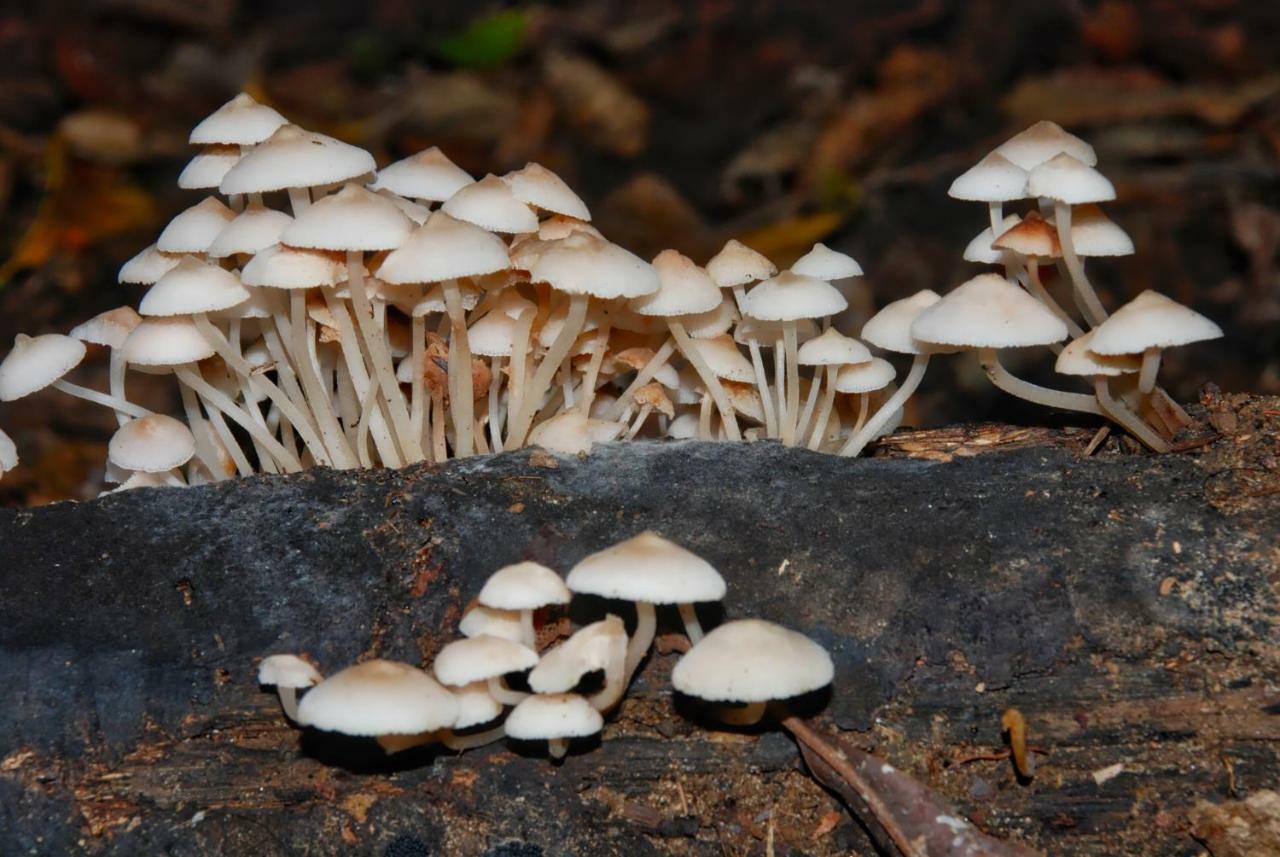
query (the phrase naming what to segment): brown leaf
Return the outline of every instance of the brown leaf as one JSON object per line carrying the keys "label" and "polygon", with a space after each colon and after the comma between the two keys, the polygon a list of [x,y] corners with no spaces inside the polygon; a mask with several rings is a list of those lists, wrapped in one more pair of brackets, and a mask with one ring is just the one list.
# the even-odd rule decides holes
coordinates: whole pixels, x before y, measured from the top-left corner
{"label": "brown leaf", "polygon": [[650,116],[648,107],[617,78],[588,59],[555,51],[546,58],[543,69],[547,85],[570,125],[581,132],[588,141],[598,147],[624,157],[634,157],[646,148]]}

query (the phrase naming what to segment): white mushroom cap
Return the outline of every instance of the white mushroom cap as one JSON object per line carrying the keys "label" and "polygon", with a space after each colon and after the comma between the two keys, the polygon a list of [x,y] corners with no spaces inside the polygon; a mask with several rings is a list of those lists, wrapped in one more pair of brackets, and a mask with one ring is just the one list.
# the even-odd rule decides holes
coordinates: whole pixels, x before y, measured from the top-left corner
{"label": "white mushroom cap", "polygon": [[392,249],[402,245],[415,225],[393,202],[354,183],[348,183],[337,193],[324,197],[301,213],[281,236],[281,243],[294,247],[336,251],[376,251]]}
{"label": "white mushroom cap", "polygon": [[154,243],[138,253],[123,265],[118,274],[118,282],[130,284],[151,285],[181,261],[181,254],[172,254],[161,252]]}
{"label": "white mushroom cap", "polygon": [[503,705],[493,698],[488,691],[487,682],[475,682],[461,687],[451,688],[458,707],[457,717],[452,727],[455,730],[461,730],[493,721],[503,712]]}
{"label": "white mushroom cap", "polygon": [[597,228],[586,221],[573,217],[560,214],[556,214],[540,222],[536,235],[539,240],[557,240],[575,232],[582,231],[600,238],[604,237]]}
{"label": "white mushroom cap", "polygon": [[7,402],[20,399],[47,387],[63,377],[78,365],[84,358],[87,349],[83,342],[65,335],[51,333],[33,337],[18,333],[15,339],[13,348],[0,364],[0,401]]}
{"label": "white mushroom cap", "polygon": [[1055,200],[1074,205],[1112,200],[1116,197],[1115,189],[1111,182],[1096,169],[1065,153],[1056,156],[1033,169],[1028,180],[1028,190],[1031,195]]}
{"label": "white mushroom cap", "polygon": [[1042,120],[1010,138],[993,150],[1020,168],[1028,171],[1061,153],[1066,153],[1090,166],[1097,164],[1096,154],[1092,146],[1080,138],[1067,132],[1058,123]]}
{"label": "white mushroom cap", "polygon": [[531,695],[513,709],[504,724],[507,735],[518,740],[546,740],[589,736],[599,733],[603,727],[603,717],[584,697],[573,694]]}
{"label": "white mushroom cap", "polygon": [[289,214],[270,209],[258,202],[252,202],[222,229],[206,251],[209,258],[219,259],[238,254],[255,254],[279,242],[281,234],[294,220]]}
{"label": "white mushroom cap", "polygon": [[[1009,260],[1009,255],[1004,251],[998,250],[992,246],[994,239],[990,224],[971,240],[964,250],[962,258],[966,261],[982,264],[1002,264]],[[1014,213],[1003,216],[1001,233],[1020,222],[1021,218]]]}
{"label": "white mushroom cap", "polygon": [[538,653],[518,642],[487,634],[483,634],[449,643],[441,649],[433,664],[433,670],[437,679],[445,685],[460,686],[530,669],[538,663]]}
{"label": "white mushroom cap", "polygon": [[953,181],[948,191],[948,196],[959,200],[989,202],[1005,202],[1027,198],[1028,171],[1015,164],[997,151],[993,151]]}
{"label": "white mushroom cap", "polygon": [[457,719],[458,705],[452,694],[425,672],[407,664],[386,660],[374,659],[346,668],[315,686],[302,700],[298,707],[297,722],[301,725],[358,736],[373,736],[399,734],[418,734],[452,726]]}
{"label": "white mushroom cap", "polygon": [[727,333],[740,318],[736,303],[731,296],[725,296],[717,306],[705,312],[684,316],[681,320],[685,326],[687,334],[694,339],[708,339]]}
{"label": "white mushroom cap", "polygon": [[834,666],[828,653],[818,644],[802,634],[764,620],[747,619],[727,622],[713,630],[679,660],[672,672],[672,683],[679,692],[710,701],[750,703],[786,699],[802,695],[829,685],[834,677]]}
{"label": "white mushroom cap", "polygon": [[459,632],[469,638],[485,635],[497,636],[507,640],[518,642],[522,639],[523,629],[520,611],[503,610],[477,605],[465,612],[459,624]]}
{"label": "white mushroom cap", "polygon": [[387,283],[393,284],[433,282],[492,273],[505,270],[511,265],[506,246],[499,237],[477,226],[457,219],[438,210],[421,226],[416,228],[400,246],[386,257],[378,270],[378,276]]}
{"label": "white mushroom cap", "polygon": [[635,298],[655,292],[660,288],[659,277],[653,266],[619,246],[580,230],[552,243],[535,261],[530,271],[533,282],[546,282],[559,291],[575,294],[585,294],[604,299]]}
{"label": "white mushroom cap", "polygon": [[346,281],[348,272],[346,264],[333,256],[324,252],[293,248],[278,244],[259,250],[241,271],[241,281],[248,286],[284,289],[303,289],[334,285]]}
{"label": "white mushroom cap", "polygon": [[861,333],[862,339],[880,349],[896,353],[911,354],[931,353],[936,349],[913,338],[911,331],[912,325],[920,314],[940,300],[940,296],[931,290],[926,289],[917,292],[910,297],[892,302],[883,308],[864,324]]}
{"label": "white mushroom cap", "polygon": [[376,165],[372,156],[366,151],[328,136],[308,131],[294,125],[283,125],[252,151],[243,157],[225,176],[219,190],[224,194],[262,193],[286,189],[337,184],[375,171]]}
{"label": "white mushroom cap", "polygon": [[832,328],[828,328],[825,332],[803,344],[798,350],[797,359],[799,365],[816,366],[854,364],[867,362],[873,359],[870,351],[858,340],[844,335]]}
{"label": "white mushroom cap", "polygon": [[694,340],[692,344],[705,360],[713,374],[718,378],[747,383],[755,382],[755,373],[751,361],[743,355],[731,336],[724,334],[715,338]]}
{"label": "white mushroom cap", "polygon": [[14,469],[20,463],[16,446],[10,437],[2,430],[0,430],[0,478],[7,471]]}
{"label": "white mushroom cap", "polygon": [[790,321],[800,319],[813,319],[833,315],[842,311],[847,307],[847,301],[835,287],[824,281],[786,271],[757,285],[748,292],[742,302],[742,310],[745,315],[765,321]]}
{"label": "white mushroom cap", "polygon": [[298,689],[313,687],[324,679],[322,675],[308,662],[293,654],[279,654],[266,657],[260,662],[257,678],[259,685]]}
{"label": "white mushroom cap", "polygon": [[547,451],[567,455],[589,454],[595,442],[591,429],[590,420],[578,410],[574,409],[549,418],[532,429],[529,435],[528,444],[541,447]]}
{"label": "white mushroom cap", "polygon": [[167,253],[205,253],[222,229],[236,216],[233,211],[213,196],[205,199],[174,217],[162,232],[156,243],[157,249]]}
{"label": "white mushroom cap", "polygon": [[864,272],[858,262],[848,255],[831,249],[822,243],[815,243],[809,251],[792,265],[790,270],[794,273],[822,280],[830,281],[862,276]]}
{"label": "white mushroom cap", "polygon": [[509,186],[496,176],[488,175],[479,181],[465,186],[443,203],[441,210],[459,220],[471,223],[493,232],[514,234],[537,231],[538,225],[537,216],[529,206],[515,198]]}
{"label": "white mushroom cap", "polygon": [[571,591],[607,598],[658,604],[690,603],[721,600],[726,592],[725,580],[709,563],[690,551],[650,531],[645,532],[582,559],[569,573],[566,583]]}
{"label": "white mushroom cap", "polygon": [[399,196],[388,190],[383,189],[375,192],[380,196],[389,200],[417,226],[422,225],[430,216],[431,210],[428,206],[417,203]]}
{"label": "white mushroom cap", "polygon": [[139,305],[139,313],[144,316],[173,316],[212,312],[229,309],[247,300],[250,296],[237,275],[216,265],[189,256],[167,273],[148,290]]}
{"label": "white mushroom cap", "polygon": [[517,200],[541,210],[574,218],[580,221],[591,221],[591,214],[586,205],[558,175],[543,166],[530,162],[523,169],[507,173],[502,179],[510,188],[513,195]]}
{"label": "white mushroom cap", "polygon": [[672,317],[703,313],[716,309],[721,303],[721,292],[706,271],[678,251],[670,249],[661,252],[653,259],[652,266],[658,277],[659,283],[658,290],[630,301],[629,308],[640,315]]}
{"label": "white mushroom cap", "polygon": [[1139,372],[1141,368],[1141,357],[1136,354],[1109,356],[1098,355],[1090,350],[1094,331],[1090,331],[1074,340],[1064,348],[1057,358],[1054,370],[1060,374],[1078,376],[1101,376],[1112,377]]}
{"label": "white mushroom cap", "polygon": [[242,146],[254,145],[270,137],[277,129],[286,124],[287,120],[275,110],[258,102],[246,93],[240,93],[197,124],[189,136],[189,143],[196,145],[224,144]]}
{"label": "white mushroom cap", "polygon": [[683,440],[697,437],[699,430],[699,419],[697,414],[690,412],[685,412],[670,422],[667,428],[666,436],[673,439]]}
{"label": "white mushroom cap", "polygon": [[217,188],[225,175],[238,161],[241,156],[239,148],[234,146],[211,146],[204,149],[192,158],[180,173],[178,179],[178,187],[182,189],[200,189]]}
{"label": "white mushroom cap", "polygon": [[389,190],[403,197],[438,202],[446,201],[464,187],[474,183],[474,179],[455,164],[436,147],[432,147],[393,163],[379,171],[370,186],[374,190]]}
{"label": "white mushroom cap", "polygon": [[123,306],[102,313],[76,326],[69,332],[70,336],[83,342],[105,346],[113,349],[122,347],[129,334],[142,320],[138,313],[131,307]]}
{"label": "white mushroom cap", "polygon": [[918,316],[910,329],[912,337],[927,343],[972,348],[1004,348],[1046,345],[1066,339],[1069,334],[1065,323],[1030,295],[1001,276],[993,274],[980,274],[953,290]]}
{"label": "white mushroom cap", "polygon": [[214,355],[215,351],[192,321],[186,317],[145,318],[129,336],[124,345],[124,356],[127,363],[140,366],[169,367],[202,360]]}
{"label": "white mushroom cap", "polygon": [[1139,354],[1149,348],[1169,348],[1222,337],[1223,333],[1218,325],[1203,315],[1157,292],[1146,290],[1118,310],[1094,330],[1090,350],[1099,355]]}
{"label": "white mushroom cap", "polygon": [[719,288],[729,288],[767,279],[779,273],[777,267],[766,257],[735,239],[730,239],[724,246],[707,264],[707,271]]}
{"label": "white mushroom cap", "polygon": [[535,562],[525,561],[503,567],[489,577],[478,596],[479,603],[485,606],[508,610],[534,610],[548,605],[569,603],[572,595],[561,578],[554,570]]}
{"label": "white mushroom cap", "polygon": [[624,624],[618,616],[610,614],[604,619],[583,627],[562,643],[546,652],[528,676],[529,687],[537,693],[547,694],[568,692],[578,685],[584,676],[594,671],[606,669],[611,663],[621,663],[625,659],[627,640]]}
{"label": "white mushroom cap", "polygon": [[1135,251],[1133,241],[1125,231],[1106,216],[1098,205],[1087,204],[1074,208],[1072,213],[1071,230],[1072,243],[1078,256],[1087,257],[1121,256],[1132,255]]}
{"label": "white mushroom cap", "polygon": [[184,465],[193,457],[195,450],[195,438],[185,423],[163,414],[152,414],[126,422],[116,431],[109,442],[108,457],[111,463],[126,470],[151,473],[164,472]]}
{"label": "white mushroom cap", "polygon": [[515,338],[518,322],[506,313],[493,310],[472,325],[467,332],[468,343],[471,351],[474,355],[483,357],[510,356],[515,346]]}
{"label": "white mushroom cap", "polygon": [[894,380],[896,373],[892,365],[878,356],[869,361],[842,367],[837,374],[835,389],[841,393],[868,393],[885,388]]}

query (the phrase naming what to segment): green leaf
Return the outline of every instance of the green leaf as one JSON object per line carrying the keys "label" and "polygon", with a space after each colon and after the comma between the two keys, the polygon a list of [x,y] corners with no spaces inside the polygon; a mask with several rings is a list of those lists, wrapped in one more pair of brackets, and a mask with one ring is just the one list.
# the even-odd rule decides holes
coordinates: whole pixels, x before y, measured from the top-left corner
{"label": "green leaf", "polygon": [[477,19],[462,30],[441,40],[435,48],[442,57],[459,66],[476,68],[495,66],[508,60],[520,50],[524,43],[527,21],[524,11],[512,9],[500,12]]}

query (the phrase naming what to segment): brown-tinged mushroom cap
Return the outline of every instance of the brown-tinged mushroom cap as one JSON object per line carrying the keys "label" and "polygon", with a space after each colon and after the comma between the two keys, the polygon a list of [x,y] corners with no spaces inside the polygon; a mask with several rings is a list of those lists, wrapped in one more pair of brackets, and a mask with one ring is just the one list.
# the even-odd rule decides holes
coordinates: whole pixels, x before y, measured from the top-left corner
{"label": "brown-tinged mushroom cap", "polygon": [[1094,330],[1079,337],[1066,346],[1058,356],[1054,370],[1060,374],[1076,376],[1097,376],[1112,377],[1140,372],[1142,362],[1141,357],[1136,354],[1129,354],[1106,356],[1094,353],[1091,349]]}
{"label": "brown-tinged mushroom cap", "polygon": [[650,382],[636,390],[633,397],[638,406],[648,406],[670,418],[674,417],[674,406],[664,390],[662,384],[655,382]]}
{"label": "brown-tinged mushroom cap", "polygon": [[1056,228],[1035,211],[1028,213],[1026,217],[1006,230],[992,242],[992,247],[997,250],[1007,250],[1027,257],[1056,258],[1061,256],[1061,249]]}
{"label": "brown-tinged mushroom cap", "polygon": [[767,279],[779,273],[777,267],[766,257],[735,239],[730,239],[724,246],[707,264],[707,271],[719,288],[729,288]]}
{"label": "brown-tinged mushroom cap", "polygon": [[180,467],[188,462],[195,454],[195,440],[189,428],[183,422],[163,414],[152,414],[126,422],[111,438],[108,448],[108,458],[111,463],[126,470],[150,473],[161,473]]}
{"label": "brown-tinged mushroom cap", "polygon": [[574,218],[580,221],[591,221],[591,215],[586,205],[558,175],[539,164],[530,162],[522,169],[508,173],[501,179],[509,186],[514,197],[523,203],[545,211]]}
{"label": "brown-tinged mushroom cap", "polygon": [[1096,154],[1092,146],[1080,138],[1071,134],[1052,121],[1042,120],[1010,138],[997,147],[994,151],[1023,169],[1028,171],[1061,153],[1065,153],[1090,166],[1097,164]]}

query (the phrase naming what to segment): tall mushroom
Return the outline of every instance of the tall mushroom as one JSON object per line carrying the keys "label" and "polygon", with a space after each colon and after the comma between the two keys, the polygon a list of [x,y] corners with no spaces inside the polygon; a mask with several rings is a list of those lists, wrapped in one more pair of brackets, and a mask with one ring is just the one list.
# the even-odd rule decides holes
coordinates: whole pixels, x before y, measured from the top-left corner
{"label": "tall mushroom", "polygon": [[1109,357],[1130,354],[1143,356],[1138,388],[1145,396],[1154,390],[1163,350],[1169,348],[1222,337],[1223,333],[1219,326],[1201,314],[1157,292],[1146,290],[1124,306],[1094,330],[1089,350],[1100,356]]}
{"label": "tall mushroom", "polygon": [[[766,257],[736,240],[730,239],[718,253],[707,262],[706,270],[720,289],[731,290],[740,315],[746,294],[746,286],[770,278],[778,273],[777,267]],[[766,430],[769,436],[777,438],[779,429],[776,413],[762,359],[760,338],[751,337],[744,340],[748,346],[764,411]],[[743,342],[735,330],[735,341]]]}

